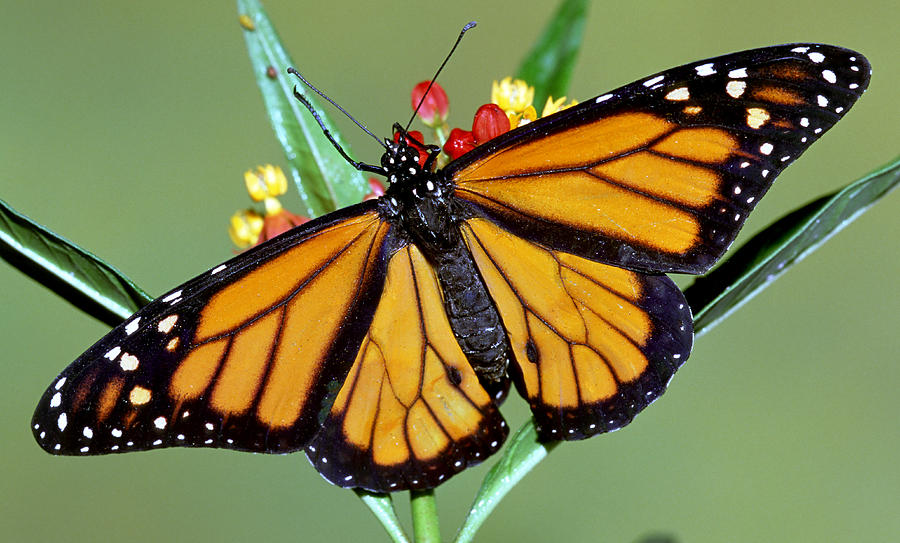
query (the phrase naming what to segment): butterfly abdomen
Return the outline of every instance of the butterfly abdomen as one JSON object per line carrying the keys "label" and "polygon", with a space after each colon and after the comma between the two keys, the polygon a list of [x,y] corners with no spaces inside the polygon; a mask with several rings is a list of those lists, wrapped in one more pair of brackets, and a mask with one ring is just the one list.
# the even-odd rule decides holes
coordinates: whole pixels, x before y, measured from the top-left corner
{"label": "butterfly abdomen", "polygon": [[482,381],[500,381],[506,373],[509,357],[508,341],[498,313],[466,247],[460,239],[458,244],[449,249],[432,256],[444,296],[444,304],[454,335],[470,363]]}

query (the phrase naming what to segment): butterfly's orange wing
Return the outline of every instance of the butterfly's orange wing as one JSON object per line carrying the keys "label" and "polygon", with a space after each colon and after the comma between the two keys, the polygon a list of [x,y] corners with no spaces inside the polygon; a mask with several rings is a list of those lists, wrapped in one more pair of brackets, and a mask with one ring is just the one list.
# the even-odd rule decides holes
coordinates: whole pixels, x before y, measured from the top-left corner
{"label": "butterfly's orange wing", "polygon": [[868,85],[870,66],[864,57],[853,51],[821,44],[792,44],[742,52],[675,68],[605,94],[496,138],[449,165],[445,173],[455,184],[457,197],[471,205],[472,213],[483,215],[523,237],[595,260],[642,271],[703,273],[721,256],[775,177],[845,114]]}
{"label": "butterfly's orange wing", "polygon": [[176,446],[203,446],[272,453],[290,452],[304,447],[318,470],[334,484],[382,492],[431,487],[493,453],[504,442],[508,429],[462,352],[447,321],[435,272],[422,255],[377,214],[374,203],[357,206],[305,225],[241,255],[156,300],[115,329],[66,369],[45,392],[34,415],[33,432],[44,450],[56,454],[90,455]]}
{"label": "butterfly's orange wing", "polygon": [[372,205],[362,205],[309,224],[236,257],[154,301],[111,332],[64,370],[43,395],[33,418],[33,431],[41,447],[53,454],[100,454],[174,446],[209,446],[261,452],[286,452],[302,448],[319,429],[319,414],[328,398],[327,391],[342,383],[372,316],[382,287],[392,235],[390,226],[382,221]]}
{"label": "butterfly's orange wing", "polygon": [[444,310],[440,286],[434,270],[414,245],[409,245],[393,255],[388,268],[387,281],[372,323],[356,357],[353,367],[324,421],[323,428],[307,448],[307,454],[318,470],[333,483],[342,486],[360,486],[371,490],[388,491],[434,487],[450,476],[483,460],[499,448],[508,432],[505,422],[457,343]]}
{"label": "butterfly's orange wing", "polygon": [[683,295],[667,277],[645,273],[675,272],[700,273],[712,266],[730,245],[745,219],[778,174],[846,113],[867,86],[870,70],[866,59],[854,51],[818,44],[794,44],[741,52],[684,66],[649,77],[503,135],[465,155],[444,169],[467,216],[462,232],[504,323],[513,353],[511,373],[519,390],[530,402],[542,438],[577,439],[621,427],[664,391],[670,378],[689,355],[692,341],[692,316]]}
{"label": "butterfly's orange wing", "polygon": [[467,222],[463,229],[466,242],[500,314],[512,348],[513,360],[510,370],[520,394],[530,402],[539,434],[546,439],[579,439],[620,428],[663,392],[667,383],[690,353],[693,335],[690,310],[680,290],[666,276],[654,276],[602,264],[536,244],[502,230],[488,220],[476,218]]}

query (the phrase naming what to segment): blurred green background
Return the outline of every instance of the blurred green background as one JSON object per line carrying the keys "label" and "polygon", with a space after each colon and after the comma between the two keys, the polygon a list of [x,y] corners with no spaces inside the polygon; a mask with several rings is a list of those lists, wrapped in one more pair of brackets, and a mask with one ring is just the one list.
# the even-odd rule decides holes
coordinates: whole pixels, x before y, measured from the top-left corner
{"label": "blurred green background", "polygon": [[[900,195],[894,193],[702,340],[663,398],[622,432],[559,447],[500,506],[481,531],[481,541],[634,541],[668,533],[681,541],[896,541],[900,536],[900,426],[898,422],[900,271]],[[1,40],[0,198],[117,266],[155,295],[232,256],[226,226],[233,211],[248,206],[241,172],[262,162],[283,163],[254,84],[233,3],[6,2]],[[381,540],[381,528],[353,494],[326,484],[301,455],[267,456],[208,450],[171,450],[95,458],[57,458],[44,454],[33,441],[28,425],[34,404],[54,376],[107,330],[15,270],[0,262],[0,328],[4,354],[0,372],[0,539],[14,541]],[[742,240],[784,213],[885,163],[900,152],[898,3],[894,1],[757,0],[753,2],[598,2],[592,5],[570,95],[583,100],[661,69],[728,52],[790,41],[820,41],[855,48],[868,56],[875,68],[870,90],[846,118],[782,176],[746,226]],[[475,18],[480,26],[471,32],[441,78],[451,100],[451,124],[468,128],[474,108],[489,99],[490,81],[512,73],[556,6],[551,2],[296,2],[269,0],[265,6],[302,72],[381,135],[408,115],[411,85],[430,76],[464,23]],[[486,470],[482,465],[455,478],[437,492],[445,537],[451,537]],[[343,122],[357,159],[378,162],[378,147]],[[513,396],[504,410],[515,428],[527,417],[524,402]],[[396,504],[405,519],[407,496],[400,494]]]}

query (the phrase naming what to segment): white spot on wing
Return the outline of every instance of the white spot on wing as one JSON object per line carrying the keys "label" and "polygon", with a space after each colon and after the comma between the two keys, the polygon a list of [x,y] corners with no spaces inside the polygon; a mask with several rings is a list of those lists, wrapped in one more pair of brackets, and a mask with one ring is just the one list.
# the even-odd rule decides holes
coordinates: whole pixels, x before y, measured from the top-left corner
{"label": "white spot on wing", "polygon": [[227,266],[224,264],[222,264],[211,270],[211,275],[217,274],[218,273],[224,270]]}
{"label": "white spot on wing", "polygon": [[797,47],[790,50],[792,51],[790,52],[805,53],[809,50],[809,47]]}
{"label": "white spot on wing", "polygon": [[120,367],[125,371],[133,371],[137,369],[139,365],[139,361],[137,357],[128,353],[124,353],[120,361]]}
{"label": "white spot on wing", "polygon": [[739,98],[744,92],[748,83],[741,81],[731,80],[726,85],[726,92],[733,98]]}
{"label": "white spot on wing", "polygon": [[61,403],[61,394],[60,392],[56,392],[51,399],[50,404],[50,408],[54,408],[58,407]]}
{"label": "white spot on wing", "polygon": [[154,420],[154,426],[159,429],[163,429],[166,427],[167,421],[165,417],[161,416]]}
{"label": "white spot on wing", "polygon": [[138,317],[126,325],[125,330],[126,334],[130,335],[134,333],[138,329],[141,318]]}
{"label": "white spot on wing", "polygon": [[170,332],[175,325],[178,319],[178,315],[174,314],[168,316],[159,322],[157,327],[159,332],[166,334]]}
{"label": "white spot on wing", "polygon": [[64,431],[66,427],[68,422],[67,421],[67,416],[65,412],[64,412],[59,415],[57,422],[58,427],[60,431]]}
{"label": "white spot on wing", "polygon": [[655,77],[648,80],[642,84],[646,87],[651,87],[662,81],[664,78],[663,74],[659,76]]}
{"label": "white spot on wing", "polygon": [[84,427],[83,430],[83,434],[86,438],[90,438],[89,439],[93,437],[93,430],[89,427]]}
{"label": "white spot on wing", "polygon": [[735,69],[730,71],[728,74],[729,77],[735,79],[748,77],[747,76],[746,68],[741,68],[739,69]]}
{"label": "white spot on wing", "polygon": [[680,87],[671,91],[665,95],[666,100],[677,101],[681,101],[690,99],[689,89],[686,87]]}
{"label": "white spot on wing", "polygon": [[595,99],[595,103],[600,103],[606,101],[610,99],[615,95],[611,94],[606,94],[601,96],[600,96]]}
{"label": "white spot on wing", "polygon": [[820,107],[826,107],[828,104],[828,100],[825,96],[821,95],[817,95],[817,102]]}
{"label": "white spot on wing", "polygon": [[62,386],[63,386],[67,379],[66,377],[62,377],[54,386],[55,390],[60,390]]}
{"label": "white spot on wing", "polygon": [[161,300],[164,302],[171,302],[175,300],[181,296],[182,292],[182,290],[178,290],[168,295]]}
{"label": "white spot on wing", "polygon": [[120,346],[116,346],[108,351],[104,356],[106,358],[110,360],[111,361],[115,360],[118,355],[119,355],[121,351],[121,347]]}
{"label": "white spot on wing", "polygon": [[767,143],[762,144],[760,147],[760,152],[765,155],[768,155],[773,151],[774,147],[772,144],[767,142]]}
{"label": "white spot on wing", "polygon": [[822,53],[818,52],[812,52],[807,55],[814,63],[820,63],[824,61],[825,57]]}
{"label": "white spot on wing", "polygon": [[706,64],[699,65],[694,68],[699,76],[708,76],[717,73],[715,69],[713,63],[704,63]]}
{"label": "white spot on wing", "polygon": [[808,127],[810,123],[809,124],[809,119],[805,117],[804,117],[800,119],[800,125],[804,127]]}
{"label": "white spot on wing", "polygon": [[827,69],[822,71],[822,75],[824,79],[828,82],[833,84],[836,83],[836,76],[833,71]]}
{"label": "white spot on wing", "polygon": [[121,430],[117,428],[113,428],[115,429],[112,429],[111,434],[113,437],[120,438],[123,434]]}

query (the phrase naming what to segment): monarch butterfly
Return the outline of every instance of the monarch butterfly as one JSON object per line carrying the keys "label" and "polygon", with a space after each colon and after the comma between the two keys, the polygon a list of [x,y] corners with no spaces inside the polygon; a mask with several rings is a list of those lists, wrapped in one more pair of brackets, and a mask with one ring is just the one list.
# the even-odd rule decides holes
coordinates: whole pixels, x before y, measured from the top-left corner
{"label": "monarch butterfly", "polygon": [[789,44],[734,53],[661,72],[506,133],[435,170],[436,149],[422,167],[401,126],[377,168],[391,183],[385,195],[323,216],[252,249],[179,286],[140,310],[86,351],[51,383],[38,404],[31,427],[39,445],[51,454],[90,455],[178,446],[215,447],[274,454],[303,450],[319,472],[335,485],[385,492],[432,487],[497,451],[509,431],[497,408],[511,382],[530,405],[542,440],[579,439],[621,428],[660,395],[692,350],[692,314],[681,292],[664,273],[704,273],[720,258],[775,177],[846,113],[867,86],[871,69],[866,59],[854,51],[822,44]]}

